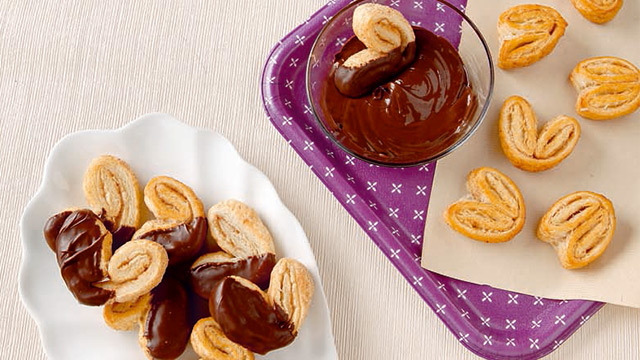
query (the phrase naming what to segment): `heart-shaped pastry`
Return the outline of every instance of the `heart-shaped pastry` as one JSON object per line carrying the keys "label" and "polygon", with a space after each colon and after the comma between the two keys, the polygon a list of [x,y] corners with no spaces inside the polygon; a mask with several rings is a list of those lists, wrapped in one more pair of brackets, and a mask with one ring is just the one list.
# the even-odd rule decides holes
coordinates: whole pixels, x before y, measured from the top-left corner
{"label": "heart-shaped pastry", "polygon": [[201,297],[208,299],[212,291],[222,279],[228,276],[238,276],[246,279],[252,282],[262,289],[268,288],[271,272],[276,262],[274,253],[268,253],[252,256],[246,258],[234,257],[222,251],[203,255],[196,260],[192,265],[190,269],[190,280],[193,290]]}
{"label": "heart-shaped pastry", "polygon": [[382,82],[399,73],[415,59],[416,49],[414,30],[407,19],[399,11],[384,5],[370,3],[360,5],[354,10],[352,25],[356,37],[367,47],[350,56],[342,63],[337,63],[334,79],[336,87],[343,95],[356,98],[371,92]]}
{"label": "heart-shaped pastry", "polygon": [[503,69],[508,69],[528,66],[538,61],[552,52],[560,38],[564,35],[565,29],[568,25],[565,19],[553,8],[541,5],[519,5],[509,9],[501,14],[498,23],[498,29],[500,45],[498,66]]}
{"label": "heart-shaped pastry", "polygon": [[578,93],[578,97],[575,107],[579,115],[592,120],[609,120],[632,113],[640,107],[640,70],[633,64],[626,60],[615,57],[597,57],[584,60],[575,67],[570,76],[570,80]]}
{"label": "heart-shaped pastry", "polygon": [[309,308],[314,289],[312,279],[305,267],[296,260],[285,258],[278,261],[271,274],[270,286],[265,294],[258,286],[243,278],[234,276],[227,277],[221,281],[211,295],[209,302],[210,312],[228,339],[251,351],[261,354],[286,346],[294,340]]}
{"label": "heart-shaped pastry", "polygon": [[537,231],[538,238],[552,245],[556,251],[562,266],[568,269],[574,269],[584,267],[601,256],[613,238],[616,222],[614,209],[611,201],[602,195],[585,191],[580,191],[568,195],[558,200],[551,207],[540,220]]}
{"label": "heart-shaped pastry", "polygon": [[194,259],[202,248],[206,238],[207,226],[202,203],[190,187],[175,179],[165,176],[158,176],[151,179],[144,188],[144,202],[157,219],[145,222],[133,236],[133,240],[146,239],[159,243],[165,248],[169,256],[170,266]]}
{"label": "heart-shaped pastry", "polygon": [[617,14],[623,4],[623,0],[571,0],[574,6],[584,17],[593,22],[600,24],[605,23],[613,19]]}
{"label": "heart-shaped pastry", "polygon": [[142,197],[137,178],[127,163],[120,159],[110,155],[102,155],[92,160],[84,175],[83,182],[83,190],[87,201],[92,210],[99,216],[113,236],[113,242],[112,249],[115,250],[131,239],[140,222],[140,206]]}
{"label": "heart-shaped pastry", "polygon": [[112,247],[112,236],[100,219],[90,209],[70,209],[54,215],[48,219],[44,227],[44,236],[48,245],[56,254],[57,261],[64,281],[70,291],[81,304],[95,306],[101,305],[108,301],[113,295],[113,291],[95,285],[106,278],[108,265],[111,257]]}
{"label": "heart-shaped pastry", "polygon": [[518,234],[524,225],[525,217],[525,207],[523,198],[517,186],[506,175],[495,169],[488,167],[481,167],[470,172],[467,179],[467,188],[470,194],[470,198],[464,198],[450,205],[444,213],[444,218],[447,224],[454,230],[470,238],[481,241],[494,243],[508,241]]}
{"label": "heart-shaped pastry", "polygon": [[499,125],[499,138],[504,153],[513,165],[523,170],[535,172],[549,169],[555,166],[572,153],[580,136],[580,125],[575,119],[567,116],[559,116],[546,123],[538,134],[536,116],[531,106],[524,98],[517,96],[512,96],[505,101],[500,112]]}
{"label": "heart-shaped pastry", "polygon": [[219,247],[227,253],[240,258],[247,258],[251,256],[256,256],[268,253],[275,254],[272,236],[254,209],[243,203],[237,200],[230,199],[217,203],[209,209],[207,216],[210,233]]}

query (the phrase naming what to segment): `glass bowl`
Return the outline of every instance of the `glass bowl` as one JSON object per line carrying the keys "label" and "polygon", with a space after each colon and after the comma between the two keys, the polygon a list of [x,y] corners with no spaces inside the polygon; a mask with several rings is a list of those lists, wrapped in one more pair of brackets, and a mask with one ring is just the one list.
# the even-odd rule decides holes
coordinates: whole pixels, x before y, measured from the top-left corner
{"label": "glass bowl", "polygon": [[[306,74],[306,85],[307,95],[316,119],[325,133],[332,141],[349,154],[366,162],[381,166],[394,167],[417,166],[437,160],[449,154],[468,140],[482,122],[489,107],[494,85],[494,67],[489,49],[484,38],[474,23],[458,8],[444,1],[430,0],[423,0],[419,2],[390,0],[358,0],[348,5],[327,21],[314,43],[307,63]],[[462,129],[457,134],[457,139],[445,148],[417,161],[401,163],[387,162],[369,158],[353,151],[340,142],[329,129],[325,120],[325,114],[321,105],[323,87],[329,78],[335,57],[347,40],[353,36],[352,23],[353,12],[357,6],[366,3],[376,3],[389,6],[401,12],[413,26],[422,27],[444,38],[457,49],[463,62],[477,101],[477,107],[473,115]]]}

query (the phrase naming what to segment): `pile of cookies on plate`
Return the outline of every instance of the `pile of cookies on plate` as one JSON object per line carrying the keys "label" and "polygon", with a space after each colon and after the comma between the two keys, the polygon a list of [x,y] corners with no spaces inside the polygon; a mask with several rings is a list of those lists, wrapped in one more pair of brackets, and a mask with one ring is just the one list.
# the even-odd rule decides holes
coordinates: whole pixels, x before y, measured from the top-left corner
{"label": "pile of cookies on plate", "polygon": [[[105,155],[93,159],[84,176],[83,189],[89,208],[71,208],[51,216],[43,227],[45,240],[56,256],[63,280],[78,302],[85,305],[103,306],[103,316],[106,324],[116,330],[139,330],[139,344],[149,359],[174,359],[181,355],[189,342],[201,359],[254,359],[254,353],[264,354],[292,343],[307,314],[314,289],[312,278],[304,265],[294,259],[284,258],[277,261],[272,237],[267,228],[253,209],[238,200],[226,200],[212,206],[205,215],[203,204],[190,187],[172,177],[160,176],[151,178],[141,193],[137,178],[127,163],[113,156]],[[155,218],[140,225],[144,203]]]}
{"label": "pile of cookies on plate", "polygon": [[[537,235],[539,239],[550,244],[555,248],[562,266],[568,269],[581,268],[596,260],[604,251],[613,237],[616,221],[613,205],[604,195],[586,191],[579,191],[564,196],[551,206],[539,221]],[[473,170],[468,176],[467,187],[470,195],[450,205],[445,212],[444,218],[451,228],[472,239],[488,242],[504,242],[510,240],[519,233],[525,223],[525,207],[523,197],[515,183],[504,174],[493,168],[484,167]],[[561,115],[545,123],[539,131],[536,116],[531,103],[519,96],[512,96],[504,102],[499,115],[498,134],[503,153],[514,166],[524,171],[539,172],[555,167],[571,154],[579,140],[581,131],[579,122],[572,117]],[[635,112],[640,106],[640,70],[629,61],[617,57],[605,56],[582,60],[568,76],[578,94],[575,109],[580,116],[593,120],[610,120]],[[504,70],[529,66],[551,53],[569,25],[559,12],[551,7],[540,5],[518,5],[503,12],[498,19],[498,30],[500,45],[498,66]],[[613,19],[622,6],[622,1],[571,0],[584,17],[596,23],[603,23]]]}

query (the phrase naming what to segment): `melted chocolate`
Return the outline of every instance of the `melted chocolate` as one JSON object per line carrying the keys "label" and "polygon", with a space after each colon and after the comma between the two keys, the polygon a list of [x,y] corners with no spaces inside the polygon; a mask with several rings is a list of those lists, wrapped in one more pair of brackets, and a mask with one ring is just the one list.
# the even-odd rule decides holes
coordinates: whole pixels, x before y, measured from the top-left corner
{"label": "melted chocolate", "polygon": [[351,68],[343,66],[343,61],[339,61],[339,65],[335,71],[334,81],[337,88],[343,95],[354,98],[360,97],[370,93],[377,87],[381,85],[401,72],[415,59],[416,51],[416,46],[415,42],[410,42],[403,52],[399,48],[395,49],[389,53],[360,67]]}
{"label": "melted chocolate", "polygon": [[181,223],[177,224],[171,228],[152,230],[146,233],[141,234],[140,238],[154,241],[162,245],[166,250],[169,256],[169,264],[172,265],[192,259],[197,255],[201,248],[206,237],[207,227],[207,222],[205,218],[201,217],[197,217],[189,222]]}
{"label": "melted chocolate", "polygon": [[152,356],[157,359],[174,359],[181,355],[184,351],[188,342],[191,328],[190,329],[188,318],[188,299],[186,291],[180,282],[169,276],[165,276],[160,284],[155,288],[151,292],[150,308],[144,324],[144,336],[147,340],[146,344],[147,348]]}
{"label": "melted chocolate", "polygon": [[107,229],[108,231],[112,233],[112,252],[114,252],[120,247],[130,240],[134,234],[136,230],[136,228],[129,226],[118,226],[113,222],[107,219],[106,214],[106,210],[102,209],[101,214],[100,212],[99,217]]}
{"label": "melted chocolate", "polygon": [[340,66],[347,58],[366,47],[355,37],[350,38],[337,56],[335,66],[321,91],[321,106],[325,115],[325,126],[343,146],[360,156],[383,163],[396,164],[412,164],[441,153],[466,133],[477,107],[477,100],[469,82],[463,62],[455,49],[447,40],[421,28],[414,28],[416,39],[416,57],[412,64],[390,81],[379,86],[365,96],[356,99],[343,96],[335,85],[335,76],[339,75]]}
{"label": "melted chocolate", "polygon": [[104,279],[104,273],[100,267],[102,252],[102,248],[105,236],[98,224],[99,219],[91,210],[66,211],[52,216],[44,226],[44,236],[50,248],[56,252],[57,262],[60,267],[62,276],[68,288],[81,304],[96,306],[104,304],[112,295],[112,291],[105,290],[91,285]]}
{"label": "melted chocolate", "polygon": [[230,276],[221,281],[213,292],[209,300],[209,306],[211,314],[219,324],[227,337],[234,342],[256,353],[265,354],[269,351],[283,347],[289,344],[295,339],[296,333],[284,310],[276,305],[271,305],[258,291],[246,287]]}
{"label": "melted chocolate", "polygon": [[275,254],[264,254],[259,256],[253,256],[236,261],[204,263],[195,267],[190,270],[190,280],[192,287],[197,294],[204,298],[209,298],[212,291],[221,280],[228,276],[233,275],[244,278],[256,284],[262,289],[266,289],[269,284],[271,271],[275,265]]}

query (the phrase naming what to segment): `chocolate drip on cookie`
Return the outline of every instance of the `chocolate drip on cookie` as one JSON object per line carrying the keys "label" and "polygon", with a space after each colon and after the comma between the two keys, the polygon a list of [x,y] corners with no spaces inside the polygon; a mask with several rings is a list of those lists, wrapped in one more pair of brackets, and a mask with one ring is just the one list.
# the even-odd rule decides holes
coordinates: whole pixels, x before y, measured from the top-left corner
{"label": "chocolate drip on cookie", "polygon": [[290,344],[296,337],[297,333],[287,314],[283,309],[267,300],[264,294],[257,288],[251,288],[246,286],[233,277],[225,277],[213,291],[209,300],[209,306],[211,314],[218,323],[226,336],[232,341],[256,353],[263,354]]}
{"label": "chocolate drip on cookie", "polygon": [[275,254],[269,253],[264,254],[241,259],[235,259],[225,262],[211,262],[200,264],[190,269],[190,280],[192,287],[197,294],[204,298],[209,298],[210,294],[225,277],[233,275],[244,278],[254,283],[264,290],[268,287],[270,275],[275,263]]}
{"label": "chocolate drip on cookie", "polygon": [[166,228],[154,229],[136,236],[138,238],[154,241],[162,245],[168,253],[170,266],[172,265],[193,259],[199,252],[203,245],[207,231],[207,222],[205,218],[201,217],[196,217],[191,220],[183,223],[179,223],[174,226]]}
{"label": "chocolate drip on cookie", "polygon": [[104,304],[112,295],[112,291],[99,288],[91,285],[104,279],[104,271],[101,267],[103,252],[103,244],[108,233],[101,228],[99,219],[92,211],[84,209],[73,211],[66,211],[52,216],[44,226],[44,236],[50,248],[56,252],[56,257],[64,280],[68,288],[81,304],[96,306]]}

